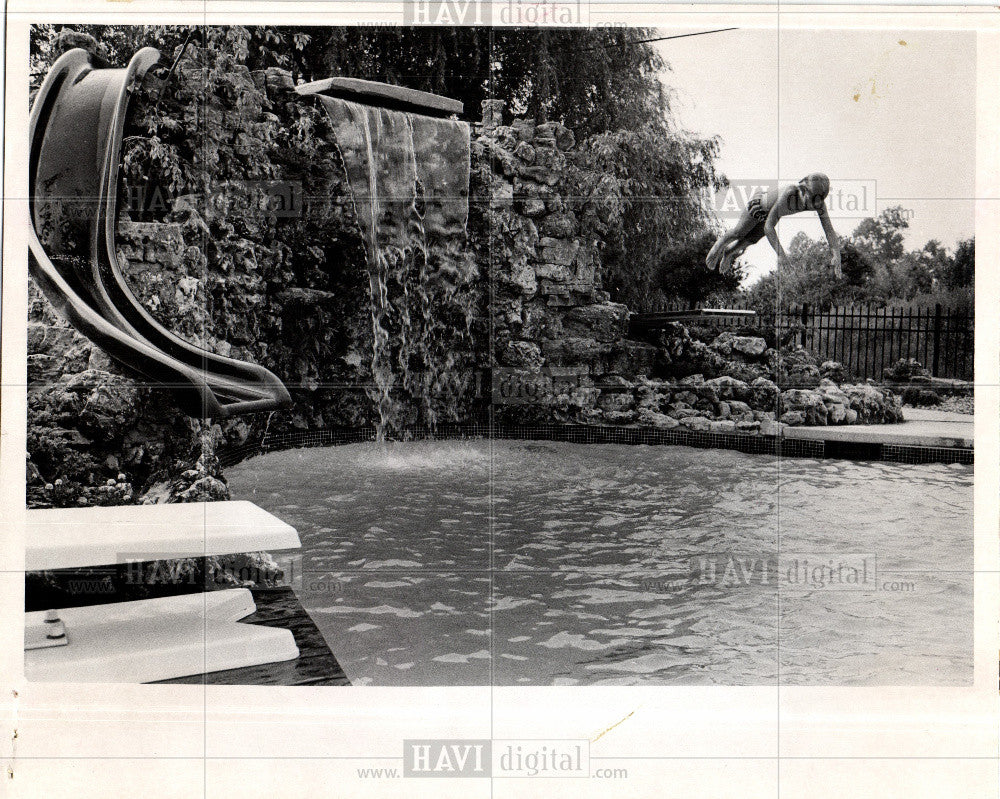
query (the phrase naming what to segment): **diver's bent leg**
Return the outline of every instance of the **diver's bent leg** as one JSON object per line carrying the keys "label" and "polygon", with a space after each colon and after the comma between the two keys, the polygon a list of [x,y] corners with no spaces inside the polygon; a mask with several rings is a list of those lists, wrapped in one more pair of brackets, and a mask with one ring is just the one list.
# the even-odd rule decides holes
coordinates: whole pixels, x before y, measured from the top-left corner
{"label": "diver's bent leg", "polygon": [[742,255],[749,245],[749,243],[741,241],[737,241],[732,243],[726,250],[721,262],[720,271],[723,274],[727,274],[732,270],[733,262]]}
{"label": "diver's bent leg", "polygon": [[709,270],[715,270],[719,268],[719,262],[722,257],[724,249],[732,245],[735,241],[730,232],[726,232],[719,236],[719,237],[709,252],[706,258],[706,265]]}
{"label": "diver's bent leg", "polygon": [[[749,205],[742,212],[736,224],[716,242],[715,246],[709,255],[710,259],[714,252],[715,262],[715,268],[720,268],[722,272],[727,272],[733,260],[741,254],[750,244],[761,221],[752,213],[752,209]],[[730,252],[737,247],[738,251],[730,255]],[[722,263],[719,265],[720,253]]]}

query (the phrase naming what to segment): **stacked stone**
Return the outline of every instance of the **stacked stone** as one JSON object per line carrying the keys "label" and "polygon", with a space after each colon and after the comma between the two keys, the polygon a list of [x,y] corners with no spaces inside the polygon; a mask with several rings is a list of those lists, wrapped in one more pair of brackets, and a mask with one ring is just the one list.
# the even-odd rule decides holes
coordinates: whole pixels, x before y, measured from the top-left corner
{"label": "stacked stone", "polygon": [[[639,341],[628,337],[628,308],[611,301],[601,285],[602,208],[572,188],[578,165],[574,134],[562,125],[519,120],[503,125],[501,104],[490,101],[473,136],[470,251],[494,290],[483,280],[480,319],[479,346],[489,347],[495,387],[491,399],[499,420],[635,425],[717,431],[772,432],[781,424],[849,424],[900,420],[899,399],[874,385],[845,386],[840,364],[818,363],[805,349],[777,353],[760,338],[723,333],[713,341],[700,341],[680,324]],[[324,382],[365,382],[370,341],[364,272],[345,252],[363,256],[349,216],[332,203],[327,238],[298,252],[267,250],[259,227],[227,233],[224,264],[215,246],[210,269],[203,244],[216,240],[195,201],[174,197],[167,223],[121,222],[118,238],[122,263],[141,302],[166,328],[211,351],[259,362],[271,356],[277,372],[297,390],[295,409],[274,422],[301,429],[370,423],[371,404],[361,391],[318,390]],[[191,467],[204,451],[203,425],[178,414],[168,395],[134,380],[61,320],[32,286],[29,326],[29,502],[34,506],[136,501],[170,487],[170,496],[182,499],[222,491]],[[240,444],[268,424],[263,415],[232,420],[211,429],[211,440]],[[285,115],[276,98],[289,90],[288,76],[274,71],[251,75]],[[219,121],[235,138],[246,117],[228,110]],[[339,173],[330,168],[331,194],[342,195]],[[505,399],[497,383],[516,387]]]}
{"label": "stacked stone", "polygon": [[[900,398],[889,391],[870,383],[839,386],[829,375],[843,373],[843,367],[837,362],[826,362],[820,367],[805,363],[802,352],[780,353],[767,347],[763,339],[754,337],[735,337],[726,332],[709,345],[709,351],[720,357],[727,351],[732,359],[719,366],[716,360],[708,359],[716,371],[731,372],[707,379],[699,373],[673,380],[637,379],[633,385],[634,404],[622,398],[623,390],[619,384],[612,418],[603,418],[605,422],[632,423],[666,429],[677,427],[706,432],[734,432],[776,434],[785,426],[805,425],[820,426],[864,423],[869,424],[899,422],[903,420]],[[602,392],[598,400],[598,408],[608,409]],[[747,376],[746,380],[735,377],[731,373]],[[782,380],[783,390],[774,379]],[[634,415],[622,415],[634,409]],[[806,382],[809,387],[796,387]]]}
{"label": "stacked stone", "polygon": [[[490,100],[483,103],[483,117],[473,144],[473,163],[486,172],[491,236],[491,268],[497,290],[494,299],[494,359],[500,373],[507,377],[521,373],[526,381],[543,369],[554,372],[567,389],[544,392],[539,402],[550,408],[553,419],[562,421],[598,417],[596,382],[648,372],[656,356],[655,346],[627,339],[628,308],[610,301],[600,282],[599,233],[594,224],[598,211],[573,195],[570,179],[572,154],[576,144],[574,133],[560,123],[516,119],[509,125],[502,125],[503,102]],[[523,406],[506,414],[513,419],[526,415]],[[614,404],[614,391],[608,388],[605,404]],[[605,419],[616,412],[608,407],[603,412]]]}
{"label": "stacked stone", "polygon": [[[136,293],[143,306],[171,331],[200,346],[210,346],[215,351],[227,349],[224,342],[206,340],[206,332],[212,327],[208,324],[204,274],[204,257],[199,248],[186,245],[182,225],[175,223],[138,223],[122,219],[119,223],[117,240],[119,260],[129,277],[129,285]],[[226,356],[227,351],[219,351]]]}

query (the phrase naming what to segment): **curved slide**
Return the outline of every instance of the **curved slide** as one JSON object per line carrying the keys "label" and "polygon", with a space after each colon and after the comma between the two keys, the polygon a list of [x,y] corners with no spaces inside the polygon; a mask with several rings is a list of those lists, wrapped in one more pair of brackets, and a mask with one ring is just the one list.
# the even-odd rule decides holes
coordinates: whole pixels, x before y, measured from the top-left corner
{"label": "curved slide", "polygon": [[29,268],[32,276],[49,300],[74,327],[123,365],[148,381],[171,390],[179,407],[192,417],[220,419],[243,413],[272,410],[292,404],[283,382],[265,368],[207,352],[170,333],[148,314],[128,286],[117,258],[115,243],[119,156],[129,96],[147,71],[160,59],[155,48],[143,48],[124,69],[97,68],[88,52],[75,48],[57,59],[35,99],[30,114],[29,209]]}

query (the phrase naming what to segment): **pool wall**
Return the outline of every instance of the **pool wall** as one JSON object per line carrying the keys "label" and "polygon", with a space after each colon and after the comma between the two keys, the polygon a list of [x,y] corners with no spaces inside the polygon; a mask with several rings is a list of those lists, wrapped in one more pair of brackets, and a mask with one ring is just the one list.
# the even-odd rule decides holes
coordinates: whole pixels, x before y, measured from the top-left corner
{"label": "pool wall", "polygon": [[[974,463],[974,451],[968,448],[919,446],[872,442],[802,439],[788,438],[780,435],[721,433],[611,426],[563,425],[495,425],[483,424],[443,425],[433,431],[423,430],[409,431],[412,439],[442,439],[481,438],[503,440],[532,440],[635,445],[673,445],[736,450],[744,453],[795,458],[870,460],[906,463],[956,463],[970,465]],[[320,447],[375,441],[375,428],[346,428],[280,433],[219,452],[219,460],[225,468],[262,453],[295,448]]]}

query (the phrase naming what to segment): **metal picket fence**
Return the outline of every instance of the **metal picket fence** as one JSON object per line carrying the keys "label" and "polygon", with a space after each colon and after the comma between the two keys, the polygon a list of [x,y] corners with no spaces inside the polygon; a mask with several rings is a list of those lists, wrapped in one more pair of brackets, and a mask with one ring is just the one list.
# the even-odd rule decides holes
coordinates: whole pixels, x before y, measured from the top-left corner
{"label": "metal picket fence", "polygon": [[[971,381],[973,377],[974,355],[974,315],[938,304],[933,307],[876,307],[869,304],[819,308],[807,304],[787,305],[773,312],[758,312],[754,319],[712,319],[713,327],[753,328],[759,330],[773,330],[781,341],[795,341],[813,353],[818,359],[839,361],[855,376],[862,379],[882,379],[884,371],[901,359],[915,358],[936,377]],[[690,310],[690,306],[678,303],[665,305],[660,312]],[[726,303],[726,309],[749,310],[745,305]]]}

